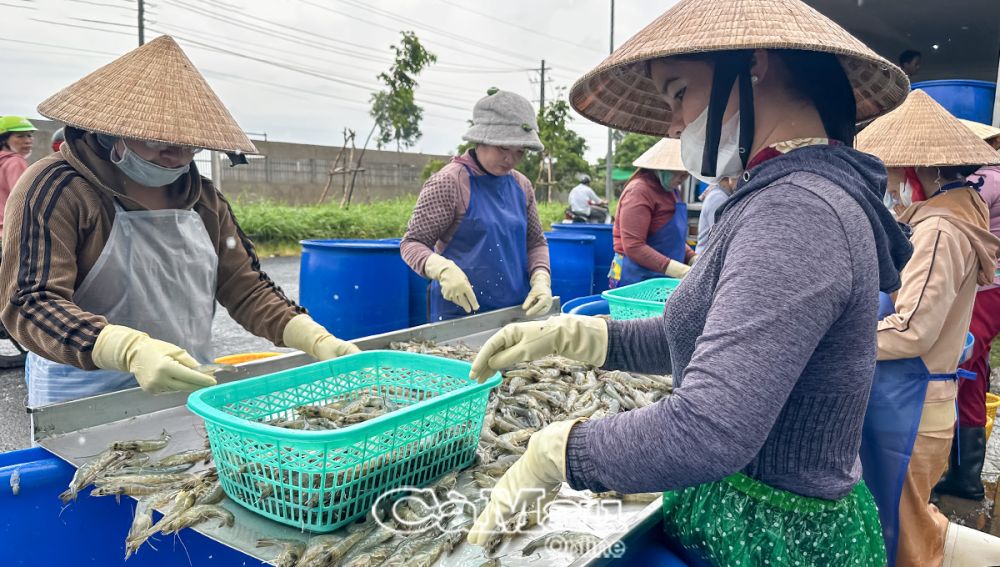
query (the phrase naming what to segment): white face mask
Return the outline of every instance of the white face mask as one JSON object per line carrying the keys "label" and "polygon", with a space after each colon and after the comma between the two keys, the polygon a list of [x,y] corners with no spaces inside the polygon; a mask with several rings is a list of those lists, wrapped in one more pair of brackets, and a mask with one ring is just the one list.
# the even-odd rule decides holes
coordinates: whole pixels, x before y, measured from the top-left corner
{"label": "white face mask", "polygon": [[188,172],[190,168],[190,164],[175,168],[167,168],[145,160],[133,152],[128,146],[123,144],[125,149],[121,156],[117,155],[117,146],[114,147],[110,155],[110,159],[121,171],[135,182],[147,187],[162,187],[170,185],[180,177]]}
{"label": "white face mask", "polygon": [[896,204],[900,204],[900,201],[894,197],[892,193],[886,190],[884,195],[883,202],[884,205],[891,213],[895,214],[894,208]]}
{"label": "white face mask", "polygon": [[717,161],[716,174],[713,178],[701,174],[704,150],[707,134],[708,107],[690,124],[686,126],[680,137],[682,162],[691,175],[708,184],[715,183],[721,177],[737,177],[743,172],[743,167],[739,152],[739,112],[735,113],[729,120],[724,122],[721,130]]}
{"label": "white face mask", "polygon": [[899,190],[900,198],[900,202],[904,207],[908,207],[913,203],[912,199],[913,189],[909,182],[910,181],[901,181]]}

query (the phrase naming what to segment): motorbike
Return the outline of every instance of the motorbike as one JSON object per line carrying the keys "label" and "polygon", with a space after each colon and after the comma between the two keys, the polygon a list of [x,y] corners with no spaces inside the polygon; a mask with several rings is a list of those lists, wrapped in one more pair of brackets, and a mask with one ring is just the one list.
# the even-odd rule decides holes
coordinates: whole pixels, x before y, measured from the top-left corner
{"label": "motorbike", "polygon": [[596,209],[604,211],[606,213],[603,219],[599,219],[592,216],[585,215],[579,212],[573,211],[571,207],[567,207],[564,212],[564,222],[578,224],[609,224],[613,222],[613,218],[610,213],[605,209],[600,207],[592,206],[592,209]]}

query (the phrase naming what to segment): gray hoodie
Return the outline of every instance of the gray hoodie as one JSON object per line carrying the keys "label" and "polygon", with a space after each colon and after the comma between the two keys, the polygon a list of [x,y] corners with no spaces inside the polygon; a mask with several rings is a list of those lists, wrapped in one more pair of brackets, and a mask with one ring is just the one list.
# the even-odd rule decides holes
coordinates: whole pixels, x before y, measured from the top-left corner
{"label": "gray hoodie", "polygon": [[878,159],[842,146],[814,146],[797,149],[756,166],[723,207],[706,251],[667,303],[663,318],[610,322],[607,367],[653,373],[673,371],[676,387],[673,395],[652,406],[575,426],[567,447],[567,475],[573,488],[630,492],[673,490],[718,480],[740,471],[773,487],[810,497],[837,499],[847,494],[860,477],[859,450],[862,424],[875,364],[878,291],[899,288],[899,272],[912,249],[882,202],[886,173]]}

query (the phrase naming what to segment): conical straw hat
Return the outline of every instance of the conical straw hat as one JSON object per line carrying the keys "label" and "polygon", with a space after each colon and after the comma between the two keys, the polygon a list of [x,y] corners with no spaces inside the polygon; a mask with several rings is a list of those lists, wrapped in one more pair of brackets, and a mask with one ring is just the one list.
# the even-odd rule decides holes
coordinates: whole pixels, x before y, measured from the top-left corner
{"label": "conical straw hat", "polygon": [[681,158],[681,144],[679,139],[663,138],[636,159],[632,165],[636,167],[658,170],[677,171],[686,171]]}
{"label": "conical straw hat", "polygon": [[1000,164],[1000,154],[945,109],[922,90],[913,90],[900,107],[872,122],[857,135],[856,146],[858,150],[874,155],[882,160],[887,167],[920,167]]}
{"label": "conical straw hat", "polygon": [[682,0],[623,44],[593,70],[575,83],[570,93],[570,103],[579,113],[594,122],[622,130],[660,136],[666,135],[672,117],[653,82],[645,76],[644,66],[637,63],[669,56],[748,49],[792,49],[836,54],[854,90],[858,121],[874,118],[897,106],[906,96],[910,84],[903,71],[877,54],[838,25],[799,0]]}
{"label": "conical straw hat", "polygon": [[39,113],[49,118],[89,131],[121,137],[232,152],[257,153],[256,148],[230,114],[199,72],[171,37],[160,36],[86,76],[47,99],[38,106]]}
{"label": "conical straw hat", "polygon": [[1000,128],[998,128],[978,122],[962,119],[958,120],[965,125],[983,140],[988,142],[994,138],[1000,136]]}

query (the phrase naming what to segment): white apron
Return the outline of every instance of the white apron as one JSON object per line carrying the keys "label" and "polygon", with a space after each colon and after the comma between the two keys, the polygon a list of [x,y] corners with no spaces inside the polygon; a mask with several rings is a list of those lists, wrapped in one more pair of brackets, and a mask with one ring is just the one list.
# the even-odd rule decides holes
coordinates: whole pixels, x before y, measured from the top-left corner
{"label": "white apron", "polygon": [[[112,231],[98,260],[74,294],[73,301],[83,310],[106,317],[109,323],[133,328],[148,333],[150,337],[178,345],[186,350],[200,362],[211,362],[212,321],[214,316],[218,258],[216,250],[199,215],[191,210],[126,211],[116,202]],[[26,377],[29,392],[28,406],[35,407],[134,387],[138,385],[132,374],[108,370],[87,371],[51,361],[29,352],[26,362]]]}

